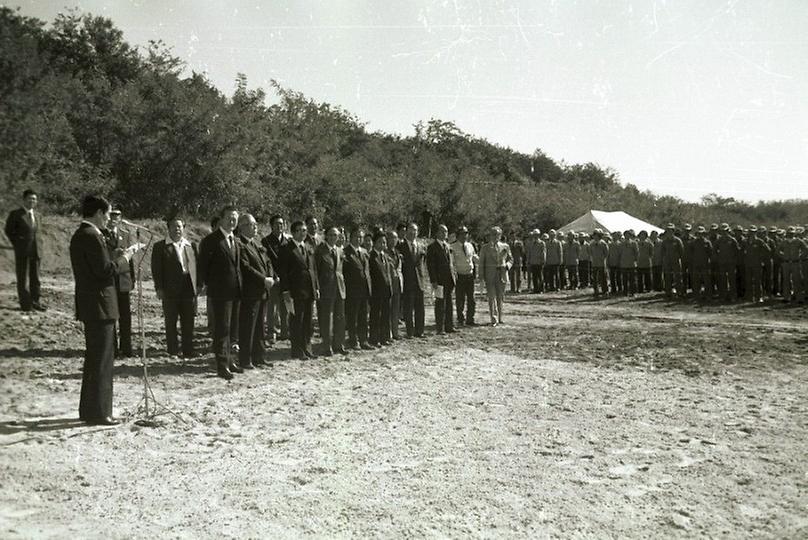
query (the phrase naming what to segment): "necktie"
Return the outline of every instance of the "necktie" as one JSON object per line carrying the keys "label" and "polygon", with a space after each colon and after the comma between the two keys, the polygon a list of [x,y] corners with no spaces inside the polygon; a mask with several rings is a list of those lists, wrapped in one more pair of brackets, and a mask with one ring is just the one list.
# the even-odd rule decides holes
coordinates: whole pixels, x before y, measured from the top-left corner
{"label": "necktie", "polygon": [[337,261],[338,261],[336,248],[331,247],[331,255],[335,266],[337,265]]}
{"label": "necktie", "polygon": [[185,249],[182,243],[180,243],[181,261],[183,273],[188,273],[189,271],[187,254]]}
{"label": "necktie", "polygon": [[34,226],[36,225],[36,221],[33,210],[29,210],[28,212],[30,221],[31,221],[31,225]]}
{"label": "necktie", "polygon": [[235,246],[234,239],[232,235],[228,235],[227,240],[228,238],[228,243],[231,254],[235,255]]}

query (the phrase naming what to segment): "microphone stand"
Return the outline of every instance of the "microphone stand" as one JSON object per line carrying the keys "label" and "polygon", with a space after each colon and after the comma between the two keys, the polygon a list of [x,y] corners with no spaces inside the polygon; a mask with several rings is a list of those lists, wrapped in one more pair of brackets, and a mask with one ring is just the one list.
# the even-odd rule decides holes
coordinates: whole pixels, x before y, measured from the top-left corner
{"label": "microphone stand", "polygon": [[146,427],[159,427],[160,423],[155,419],[158,415],[168,413],[184,423],[187,423],[179,414],[158,402],[151,387],[146,358],[146,347],[143,300],[142,265],[149,247],[152,245],[154,234],[151,230],[133,223],[125,222],[131,227],[135,227],[137,244],[140,244],[140,234],[142,229],[149,234],[147,245],[142,250],[142,254],[137,262],[136,272],[137,294],[137,318],[141,342],[141,361],[143,372],[143,394],[138,404],[134,415],[144,414],[144,416],[135,421],[135,424]]}

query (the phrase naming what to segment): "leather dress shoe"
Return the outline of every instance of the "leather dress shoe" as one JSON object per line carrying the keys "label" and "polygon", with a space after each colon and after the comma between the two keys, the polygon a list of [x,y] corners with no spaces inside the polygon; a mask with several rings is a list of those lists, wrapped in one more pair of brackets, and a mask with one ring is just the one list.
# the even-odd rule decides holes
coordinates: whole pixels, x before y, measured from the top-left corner
{"label": "leather dress shoe", "polygon": [[240,375],[244,371],[241,366],[238,365],[234,363],[230,363],[229,370],[233,373],[239,373]]}
{"label": "leather dress shoe", "polygon": [[255,367],[253,363],[248,363],[244,364],[240,364],[240,366],[242,369],[243,370],[250,370],[255,368],[253,367]]}
{"label": "leather dress shoe", "polygon": [[317,355],[310,351],[304,351],[305,357],[309,359],[317,359],[318,357]]}
{"label": "leather dress shoe", "polygon": [[377,348],[376,347],[368,343],[364,343],[359,345],[362,350],[374,350]]}
{"label": "leather dress shoe", "polygon": [[333,356],[334,352],[331,348],[327,348],[329,349],[324,349],[320,352],[320,356],[326,357],[330,357]]}
{"label": "leather dress shoe", "polygon": [[217,368],[217,376],[229,381],[229,380],[233,379],[233,373],[226,367],[221,367]]}
{"label": "leather dress shoe", "polygon": [[108,417],[97,418],[85,420],[86,423],[90,425],[96,425],[111,426],[118,425],[120,422],[112,417],[106,416]]}
{"label": "leather dress shoe", "polygon": [[337,348],[339,349],[335,349],[334,352],[339,354],[342,355],[348,355],[348,351],[344,348]]}
{"label": "leather dress shoe", "polygon": [[33,305],[32,303],[32,308],[37,311],[43,311],[41,312],[47,311],[47,307],[39,303],[34,303]]}
{"label": "leather dress shoe", "polygon": [[262,359],[252,360],[252,365],[257,368],[260,367],[266,366],[268,364]]}

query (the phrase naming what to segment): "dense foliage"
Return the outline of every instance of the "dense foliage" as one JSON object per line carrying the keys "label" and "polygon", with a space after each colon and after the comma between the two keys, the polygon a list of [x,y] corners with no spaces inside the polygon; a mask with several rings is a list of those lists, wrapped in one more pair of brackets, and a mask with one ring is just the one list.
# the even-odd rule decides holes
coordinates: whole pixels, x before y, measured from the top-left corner
{"label": "dense foliage", "polygon": [[153,43],[144,51],[129,46],[109,19],[68,12],[49,25],[5,7],[0,9],[0,204],[7,208],[15,204],[24,187],[37,187],[51,212],[73,212],[82,193],[101,192],[125,207],[129,216],[152,217],[178,212],[204,218],[225,202],[233,202],[263,218],[277,211],[289,216],[318,215],[327,223],[391,224],[403,219],[416,219],[429,231],[437,221],[453,226],[462,222],[476,229],[495,222],[514,229],[559,227],[589,209],[622,210],[656,223],[673,222],[808,223],[808,203],[798,201],[750,204],[709,195],[699,205],[640,191],[631,184],[622,186],[616,173],[592,163],[571,165],[559,164],[539,150],[528,156],[463,133],[454,124],[433,119],[416,125],[412,137],[368,132],[358,118],[338,107],[314,101],[274,83],[270,89],[250,89],[245,76],[239,76],[230,99],[199,74],[184,75],[184,65],[160,43]]}

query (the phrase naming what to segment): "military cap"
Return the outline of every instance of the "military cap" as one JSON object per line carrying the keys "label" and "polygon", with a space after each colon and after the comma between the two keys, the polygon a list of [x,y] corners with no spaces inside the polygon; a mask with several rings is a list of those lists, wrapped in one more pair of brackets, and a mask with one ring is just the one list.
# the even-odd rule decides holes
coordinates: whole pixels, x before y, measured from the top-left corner
{"label": "military cap", "polygon": [[111,216],[114,215],[121,215],[122,213],[121,209],[117,208],[113,208],[111,209],[110,209],[109,213]]}
{"label": "military cap", "polygon": [[792,234],[796,232],[796,228],[793,226],[789,226],[786,231],[787,233]]}
{"label": "military cap", "polygon": [[720,227],[722,231],[729,231],[730,229],[729,225],[726,223],[722,223]]}
{"label": "military cap", "polygon": [[698,226],[697,231],[699,233],[706,233],[706,230],[704,226]]}
{"label": "military cap", "polygon": [[685,231],[689,231],[692,230],[692,227],[690,223],[685,223],[683,227],[683,228]]}
{"label": "military cap", "polygon": [[675,230],[675,225],[672,223],[668,223],[666,227],[666,229],[671,230]]}
{"label": "military cap", "polygon": [[538,229],[534,229],[531,231],[531,235],[540,235],[540,230]]}
{"label": "military cap", "polygon": [[595,228],[593,232],[593,236],[596,235],[602,236],[603,235],[603,231],[599,228]]}
{"label": "military cap", "polygon": [[546,233],[545,233],[541,235],[541,238],[545,240],[549,239],[549,235]]}
{"label": "military cap", "polygon": [[638,236],[641,237],[647,237],[648,235],[647,231],[643,230],[639,232]]}
{"label": "military cap", "polygon": [[712,223],[710,227],[711,230],[714,231],[719,229],[719,225],[715,223]]}
{"label": "military cap", "polygon": [[555,235],[556,233],[557,232],[553,229],[550,229],[549,231],[549,235]]}
{"label": "military cap", "polygon": [[777,229],[776,233],[779,235],[785,235],[786,231],[783,229]]}
{"label": "military cap", "polygon": [[736,225],[734,229],[736,231],[738,231],[743,232],[744,230],[743,226],[739,225]]}
{"label": "military cap", "polygon": [[805,228],[800,226],[796,226],[796,233],[801,234],[805,232]]}
{"label": "military cap", "polygon": [[468,233],[468,231],[467,227],[463,226],[461,226],[456,230],[456,234],[463,233]]}
{"label": "military cap", "polygon": [[757,228],[758,233],[759,232],[763,232],[763,233],[767,232],[767,230],[766,226],[761,226]]}
{"label": "military cap", "polygon": [[748,232],[752,232],[753,233],[758,232],[758,230],[756,226],[753,225],[749,227]]}

